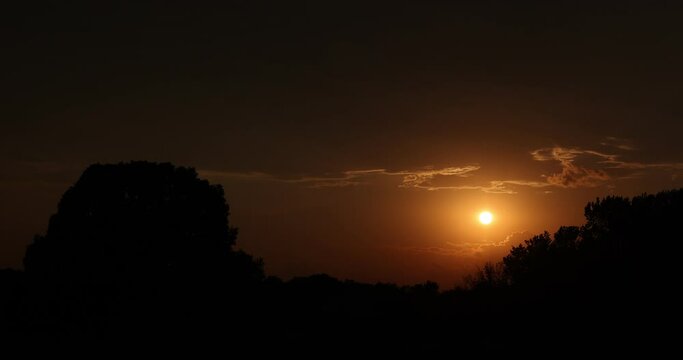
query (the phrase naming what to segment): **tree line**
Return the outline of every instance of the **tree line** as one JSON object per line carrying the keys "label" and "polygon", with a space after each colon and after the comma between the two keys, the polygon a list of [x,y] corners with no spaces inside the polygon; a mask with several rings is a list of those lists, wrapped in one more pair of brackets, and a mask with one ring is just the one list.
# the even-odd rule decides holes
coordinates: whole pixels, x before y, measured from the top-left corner
{"label": "tree line", "polygon": [[443,291],[433,281],[405,287],[387,283],[366,284],[319,274],[284,281],[264,273],[262,261],[234,248],[238,231],[229,225],[229,210],[222,188],[199,178],[195,170],[166,163],[133,162],[90,166],[63,196],[45,234],[36,237],[26,251],[23,270],[0,269],[0,336],[15,343],[112,344],[159,346],[168,348],[169,344],[200,344],[206,347],[253,349],[256,353],[287,352],[326,354],[372,349],[387,354],[413,352],[420,355],[436,354],[448,347],[480,354],[508,353],[512,351],[548,349],[571,345],[573,349],[624,347],[628,344],[666,344],[673,335],[657,325],[670,320],[678,304],[680,243],[683,238],[679,224],[683,218],[683,189],[627,198],[612,195],[586,204],[584,225],[560,227],[554,234],[543,232],[516,246],[499,263],[488,263],[465,279],[465,285]]}

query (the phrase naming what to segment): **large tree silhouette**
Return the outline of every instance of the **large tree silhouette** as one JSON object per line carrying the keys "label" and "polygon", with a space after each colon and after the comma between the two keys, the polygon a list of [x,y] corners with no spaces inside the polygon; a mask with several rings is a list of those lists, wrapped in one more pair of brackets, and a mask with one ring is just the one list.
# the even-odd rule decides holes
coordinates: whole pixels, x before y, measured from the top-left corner
{"label": "large tree silhouette", "polygon": [[258,282],[263,276],[262,264],[244,253],[233,249],[237,231],[228,224],[229,210],[222,187],[200,179],[194,169],[146,162],[133,162],[111,165],[91,165],[64,195],[59,204],[57,213],[52,216],[45,236],[37,236],[27,250],[24,261],[26,273],[44,294],[66,319],[57,319],[59,323],[74,322],[80,325],[93,319],[109,320],[127,314],[137,317],[151,315],[173,308],[175,322],[226,306],[225,301],[236,296],[249,284]]}
{"label": "large tree silhouette", "polygon": [[226,274],[234,254],[236,230],[228,225],[229,208],[225,201],[222,187],[200,179],[194,169],[144,162],[134,162],[117,165],[94,165],[88,168],[74,186],[65,193],[58,207],[58,212],[51,217],[46,236],[38,236],[28,249],[25,259],[26,272],[50,278],[68,276],[90,281],[110,280],[123,274],[139,276],[156,276],[185,273]]}

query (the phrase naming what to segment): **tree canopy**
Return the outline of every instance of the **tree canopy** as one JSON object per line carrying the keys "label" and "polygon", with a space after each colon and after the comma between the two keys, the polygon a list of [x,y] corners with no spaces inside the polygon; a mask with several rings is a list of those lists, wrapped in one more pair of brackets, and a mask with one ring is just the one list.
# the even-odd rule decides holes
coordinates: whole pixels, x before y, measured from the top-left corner
{"label": "tree canopy", "polygon": [[96,164],[87,168],[75,184],[65,192],[44,236],[37,236],[27,250],[24,261],[27,274],[42,281],[76,286],[103,287],[112,292],[150,290],[171,283],[175,286],[209,284],[222,286],[231,281],[259,280],[263,275],[261,263],[242,252],[234,250],[237,231],[228,222],[229,208],[225,200],[222,187],[200,179],[194,169],[174,166],[168,163],[132,162],[106,165]]}

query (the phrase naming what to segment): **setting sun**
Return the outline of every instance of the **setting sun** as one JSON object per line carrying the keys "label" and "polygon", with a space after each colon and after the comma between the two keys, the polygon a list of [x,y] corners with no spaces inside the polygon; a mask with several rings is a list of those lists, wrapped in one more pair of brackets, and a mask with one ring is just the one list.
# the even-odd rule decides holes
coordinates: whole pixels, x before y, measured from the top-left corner
{"label": "setting sun", "polygon": [[485,224],[483,225],[488,225],[492,222],[493,218],[493,216],[490,212],[486,211],[484,211],[479,214],[479,219],[480,223]]}

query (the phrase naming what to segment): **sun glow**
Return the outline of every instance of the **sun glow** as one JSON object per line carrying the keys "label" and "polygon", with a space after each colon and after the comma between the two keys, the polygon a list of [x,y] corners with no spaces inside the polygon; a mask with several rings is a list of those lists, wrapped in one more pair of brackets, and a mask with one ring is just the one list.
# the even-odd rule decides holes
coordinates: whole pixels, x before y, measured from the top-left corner
{"label": "sun glow", "polygon": [[493,216],[490,212],[486,211],[484,211],[479,214],[479,220],[481,224],[485,225],[489,225],[493,220]]}

